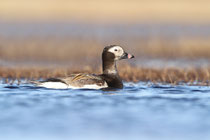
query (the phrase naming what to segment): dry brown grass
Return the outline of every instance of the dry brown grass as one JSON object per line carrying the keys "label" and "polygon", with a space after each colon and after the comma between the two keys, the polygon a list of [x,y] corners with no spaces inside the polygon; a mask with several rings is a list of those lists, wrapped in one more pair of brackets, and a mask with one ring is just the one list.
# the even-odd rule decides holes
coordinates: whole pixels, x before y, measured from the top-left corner
{"label": "dry brown grass", "polygon": [[[6,39],[0,38],[0,59],[5,60],[17,62],[18,61],[41,61],[64,62],[73,62],[80,63],[85,62],[86,63],[95,61],[100,62],[101,55],[104,45],[108,45],[100,42],[93,38],[87,38],[89,39],[81,38],[58,38],[60,39],[52,37],[48,38],[37,38],[15,39]],[[125,42],[122,40],[111,41],[114,42],[121,42],[127,45],[122,45],[127,51],[134,54],[137,58],[142,57],[173,59],[174,58],[186,58],[191,59],[206,58],[210,59],[210,38],[182,38],[174,40],[168,40],[164,38],[152,38],[144,39],[139,38],[135,39],[129,39]]]}
{"label": "dry brown grass", "polygon": [[127,66],[126,65],[124,70],[120,72],[120,74],[126,82],[127,81],[132,81],[136,82],[141,81],[157,83],[162,83],[179,84],[187,83],[190,84],[205,85],[209,85],[210,79],[210,68],[185,68],[187,69],[181,68],[164,68],[160,69],[152,68],[138,68]]}
{"label": "dry brown grass", "polygon": [[72,62],[86,59],[87,57],[90,59],[96,56],[100,56],[99,51],[100,53],[103,48],[98,47],[103,46],[96,41],[91,40],[75,39],[67,39],[45,38],[41,38],[43,39],[38,38],[16,39],[12,40],[14,39],[8,38],[10,39],[0,39],[0,59],[16,61],[25,61],[23,60],[31,61],[29,60],[38,61],[72,61]]}
{"label": "dry brown grass", "polygon": [[[174,85],[186,83],[192,85],[202,85],[209,86],[210,78],[210,68],[189,68],[185,69],[177,68],[166,68],[160,69],[150,68],[146,68],[132,67],[128,65],[125,65],[120,67],[120,75],[124,81],[136,82],[140,81],[158,83],[167,83],[174,84]],[[59,68],[55,69],[45,68],[6,68],[4,67],[0,68],[0,76],[4,83],[14,84],[12,83],[16,81],[17,79],[18,83],[21,83],[21,81],[37,80],[41,78],[43,79],[55,77],[65,77],[73,73],[95,73],[99,74],[100,73],[100,69],[99,68],[93,69],[92,67],[86,66],[87,67],[79,68]]]}

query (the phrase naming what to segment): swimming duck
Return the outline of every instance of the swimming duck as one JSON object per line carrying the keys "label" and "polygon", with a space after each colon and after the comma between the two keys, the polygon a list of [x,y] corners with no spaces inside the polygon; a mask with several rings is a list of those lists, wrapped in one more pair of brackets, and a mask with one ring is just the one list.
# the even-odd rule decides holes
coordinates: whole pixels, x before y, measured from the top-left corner
{"label": "swimming duck", "polygon": [[73,74],[68,77],[64,78],[51,78],[44,81],[37,82],[33,82],[38,86],[41,87],[59,89],[64,89],[68,88],[77,89],[94,89],[113,88],[119,89],[123,88],[123,83],[118,73],[118,71],[116,65],[116,61],[123,59],[130,59],[134,58],[134,56],[130,54],[125,52],[121,46],[115,45],[111,45],[104,48],[102,54],[102,58],[103,74],[98,75],[92,74],[80,74],[82,73],[77,74]]}

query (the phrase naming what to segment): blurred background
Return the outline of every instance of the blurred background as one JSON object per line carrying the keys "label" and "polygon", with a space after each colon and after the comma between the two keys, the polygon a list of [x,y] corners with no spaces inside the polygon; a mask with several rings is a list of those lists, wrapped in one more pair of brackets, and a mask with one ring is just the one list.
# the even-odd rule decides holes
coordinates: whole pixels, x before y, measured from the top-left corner
{"label": "blurred background", "polygon": [[149,68],[180,67],[180,68],[193,67],[199,68],[204,67],[209,67],[210,49],[210,0],[178,0],[174,1],[168,0],[113,0],[0,0],[0,66],[5,67],[59,67],[68,67],[68,69],[74,67],[87,67],[99,69],[101,62],[101,53],[104,46],[114,44],[123,46],[128,52],[133,53],[137,58],[133,61],[129,61],[130,66]]}
{"label": "blurred background", "polygon": [[[197,140],[201,138],[205,140],[210,140],[210,123],[209,119],[210,95],[210,0],[0,0],[0,123],[0,139],[5,140],[49,140],[81,139],[102,140],[126,140],[130,139],[135,140]],[[28,83],[32,80],[41,80],[51,77],[61,77],[78,72],[101,73],[101,54],[104,46],[111,44],[121,45],[128,52],[135,55],[135,59],[119,62],[119,73],[124,82],[124,89],[115,91],[91,90],[57,90],[38,88]]]}

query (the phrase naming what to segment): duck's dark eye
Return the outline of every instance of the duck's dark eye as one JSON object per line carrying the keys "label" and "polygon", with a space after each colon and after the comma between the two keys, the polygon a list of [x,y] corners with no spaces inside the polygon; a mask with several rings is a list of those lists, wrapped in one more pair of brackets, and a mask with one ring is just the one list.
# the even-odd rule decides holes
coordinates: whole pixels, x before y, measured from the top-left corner
{"label": "duck's dark eye", "polygon": [[117,51],[117,49],[113,50],[116,51]]}

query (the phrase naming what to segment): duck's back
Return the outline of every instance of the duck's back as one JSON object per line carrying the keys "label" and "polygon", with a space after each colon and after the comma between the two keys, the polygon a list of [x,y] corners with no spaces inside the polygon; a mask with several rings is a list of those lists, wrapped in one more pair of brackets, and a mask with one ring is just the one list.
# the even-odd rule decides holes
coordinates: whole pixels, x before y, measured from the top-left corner
{"label": "duck's back", "polygon": [[106,82],[101,76],[92,74],[72,74],[71,76],[63,79],[62,80],[66,82],[69,86],[71,88],[77,87],[81,88],[96,89],[106,88],[108,86]]}

